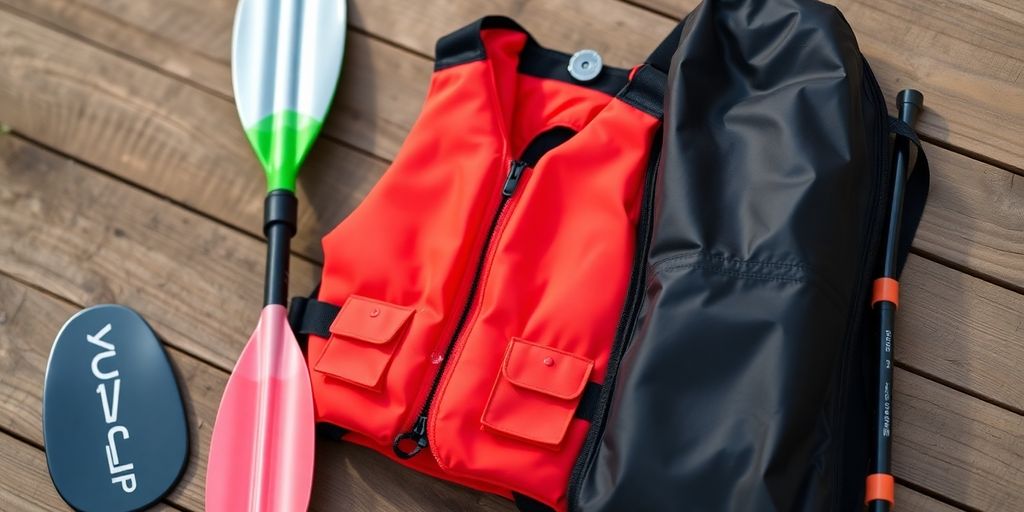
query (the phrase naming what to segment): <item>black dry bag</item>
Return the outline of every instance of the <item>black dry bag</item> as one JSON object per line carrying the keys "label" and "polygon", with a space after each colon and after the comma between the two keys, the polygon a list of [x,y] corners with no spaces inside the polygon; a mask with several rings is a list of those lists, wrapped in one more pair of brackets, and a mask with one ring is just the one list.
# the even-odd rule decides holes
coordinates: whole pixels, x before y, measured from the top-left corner
{"label": "black dry bag", "polygon": [[[809,0],[706,0],[685,19],[670,71],[665,110],[664,141],[648,218],[641,220],[640,242],[648,252],[628,297],[600,408],[575,471],[570,494],[575,511],[854,511],[863,507],[864,480],[871,451],[874,355],[869,289],[877,272],[891,188],[890,152],[897,136],[916,141],[911,130],[888,117],[885,101],[847,23],[835,7]],[[927,165],[921,155],[906,192],[900,261],[904,260],[927,195]]]}

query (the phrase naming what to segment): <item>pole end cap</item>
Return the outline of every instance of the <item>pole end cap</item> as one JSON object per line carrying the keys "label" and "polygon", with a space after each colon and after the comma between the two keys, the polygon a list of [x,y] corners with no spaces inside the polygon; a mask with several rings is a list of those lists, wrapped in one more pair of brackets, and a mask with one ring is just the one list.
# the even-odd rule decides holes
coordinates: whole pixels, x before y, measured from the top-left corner
{"label": "pole end cap", "polygon": [[923,95],[920,91],[913,89],[904,89],[897,94],[896,103],[898,108],[907,102],[920,108],[923,108],[924,102]]}

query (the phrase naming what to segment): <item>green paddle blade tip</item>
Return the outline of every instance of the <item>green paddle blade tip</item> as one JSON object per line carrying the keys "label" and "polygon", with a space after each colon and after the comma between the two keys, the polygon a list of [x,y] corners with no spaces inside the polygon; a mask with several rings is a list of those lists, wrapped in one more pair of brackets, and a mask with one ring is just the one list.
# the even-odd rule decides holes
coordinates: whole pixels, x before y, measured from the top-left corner
{"label": "green paddle blade tip", "polygon": [[294,192],[299,169],[322,126],[322,122],[310,116],[289,110],[270,114],[246,130],[246,134],[264,168],[266,175],[268,192],[282,189]]}

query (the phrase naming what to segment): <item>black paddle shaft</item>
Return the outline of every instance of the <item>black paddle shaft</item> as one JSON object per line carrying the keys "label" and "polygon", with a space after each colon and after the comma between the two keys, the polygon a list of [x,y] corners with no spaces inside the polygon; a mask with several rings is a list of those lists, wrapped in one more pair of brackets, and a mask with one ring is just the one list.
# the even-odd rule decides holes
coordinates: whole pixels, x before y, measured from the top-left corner
{"label": "black paddle shaft", "polygon": [[[878,396],[876,419],[876,446],[874,474],[891,475],[891,447],[893,376],[893,345],[896,304],[889,300],[878,300],[877,305],[879,323],[878,340],[879,353]],[[904,138],[897,138],[894,157],[895,174],[883,263],[883,278],[896,279],[898,270],[898,252],[904,193],[908,176],[908,163],[910,156],[910,142]],[[896,100],[900,120],[910,126],[914,125],[923,106],[923,96],[919,91],[907,89],[898,93]],[[889,512],[892,503],[883,499],[874,499],[868,503],[871,512]]]}
{"label": "black paddle shaft", "polygon": [[290,241],[296,232],[297,200],[294,194],[287,190],[274,190],[267,195],[264,207],[264,231],[268,243],[266,265],[264,305],[287,305],[289,267]]}

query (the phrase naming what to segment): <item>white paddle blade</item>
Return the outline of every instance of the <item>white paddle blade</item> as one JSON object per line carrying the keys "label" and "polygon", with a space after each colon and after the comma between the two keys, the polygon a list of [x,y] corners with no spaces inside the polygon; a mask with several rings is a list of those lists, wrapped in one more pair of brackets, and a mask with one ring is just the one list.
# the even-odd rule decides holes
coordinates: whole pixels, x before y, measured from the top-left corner
{"label": "white paddle blade", "polygon": [[269,191],[281,189],[294,191],[298,170],[322,126],[336,88],[341,69],[346,28],[346,9],[344,0],[241,0],[237,10],[234,30],[232,64],[234,94],[240,118],[246,134],[266,172]]}
{"label": "white paddle blade", "polygon": [[346,5],[344,0],[241,0],[237,7],[232,45],[232,72],[235,100],[243,126],[246,130],[273,113],[292,111],[322,122],[333,97],[341,70],[346,32]]}

